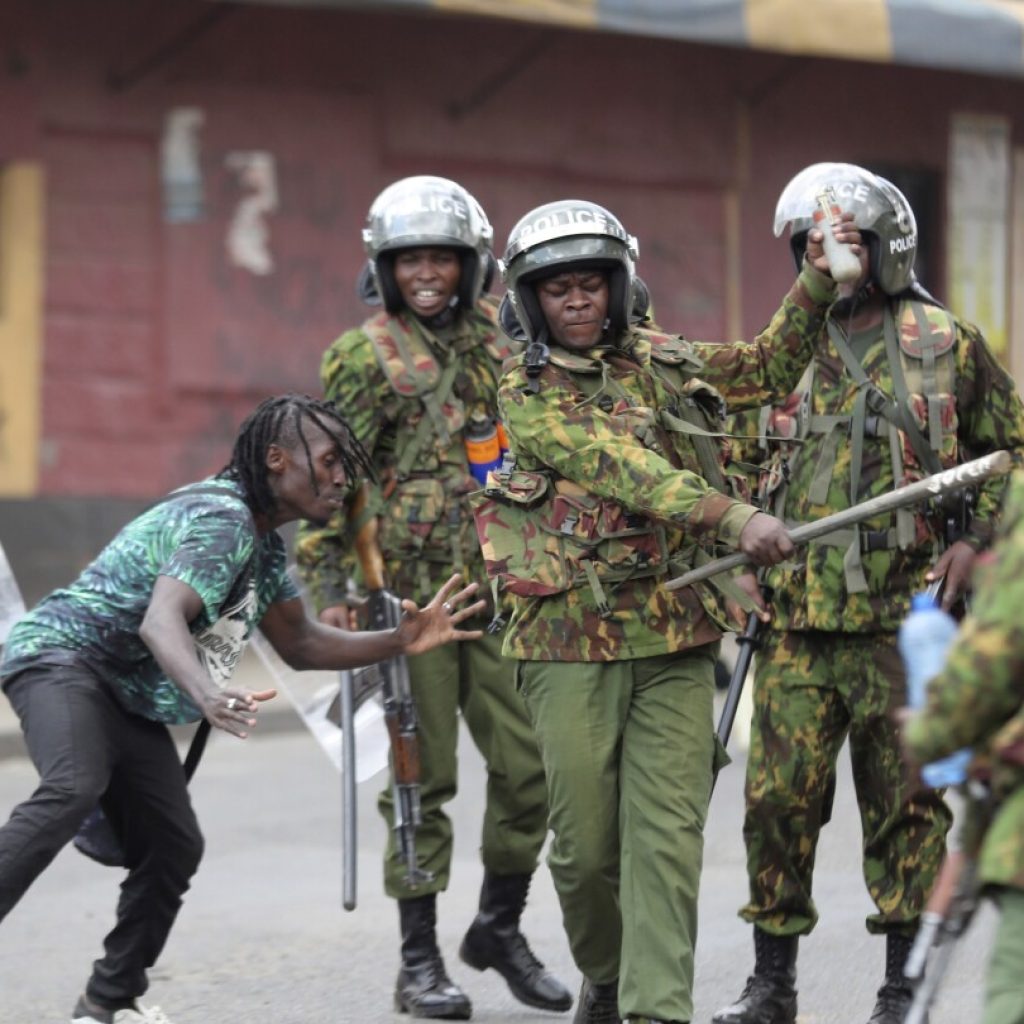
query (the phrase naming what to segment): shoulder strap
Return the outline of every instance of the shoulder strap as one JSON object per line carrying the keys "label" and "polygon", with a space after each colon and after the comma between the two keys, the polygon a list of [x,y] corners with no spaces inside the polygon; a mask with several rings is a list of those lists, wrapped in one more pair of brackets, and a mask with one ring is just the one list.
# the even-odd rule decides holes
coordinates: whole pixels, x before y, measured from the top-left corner
{"label": "shoulder strap", "polygon": [[444,445],[451,441],[442,408],[450,396],[458,373],[459,361],[454,355],[443,369],[427,344],[422,344],[416,353],[411,352],[408,343],[411,333],[397,317],[381,313],[366,322],[363,328],[372,344],[379,363],[393,391],[403,399],[418,398],[426,411],[411,439],[404,446],[394,470],[398,479],[405,479],[431,436],[437,436]]}
{"label": "shoulder strap", "polygon": [[395,469],[396,475],[399,480],[406,478],[432,433],[436,434],[444,444],[451,440],[441,409],[450,395],[458,373],[459,363],[457,358],[453,357],[443,370],[436,392],[420,396],[427,413],[421,420],[410,442],[405,445]]}
{"label": "shoulder strap", "polygon": [[[924,437],[910,411],[909,396],[896,330],[895,319],[891,308],[888,304],[885,311],[884,330],[887,356],[890,364],[896,398],[895,409],[899,420],[889,419],[906,434],[921,465],[931,474],[941,472],[942,466],[937,454]],[[929,416],[930,421],[938,423],[938,417]]]}
{"label": "shoulder strap", "polygon": [[942,468],[937,456],[928,445],[909,411],[908,397],[891,306],[887,304],[883,318],[883,331],[896,397],[895,401],[868,378],[860,362],[849,346],[835,321],[830,317],[827,322],[829,337],[848,371],[860,390],[855,405],[851,434],[854,464],[859,466],[859,457],[863,442],[863,427],[867,412],[879,415],[906,434],[921,464],[930,473],[940,472]]}
{"label": "shoulder strap", "polygon": [[425,342],[415,346],[416,351],[411,350],[412,331],[398,316],[381,313],[368,319],[361,328],[369,339],[378,362],[391,388],[400,398],[417,398],[435,389],[441,374],[441,368]]}

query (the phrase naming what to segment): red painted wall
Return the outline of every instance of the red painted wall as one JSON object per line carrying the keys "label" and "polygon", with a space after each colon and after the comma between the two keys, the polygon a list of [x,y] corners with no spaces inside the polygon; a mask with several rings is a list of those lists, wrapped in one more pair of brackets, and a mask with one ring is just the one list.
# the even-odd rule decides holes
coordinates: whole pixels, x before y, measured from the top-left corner
{"label": "red painted wall", "polygon": [[[573,194],[607,204],[640,239],[640,271],[651,287],[659,322],[694,337],[720,338],[729,323],[725,195],[735,189],[740,197],[741,324],[748,337],[767,320],[793,275],[787,247],[770,233],[775,199],[788,178],[804,164],[823,159],[894,163],[944,175],[950,111],[1005,113],[1021,137],[1024,84],[919,70],[788,57],[482,20],[212,5],[204,0],[86,0],[60,5],[20,0],[7,4],[0,39],[0,157],[43,160],[48,177],[44,377],[41,491],[44,495],[146,497],[220,467],[241,417],[262,397],[283,390],[316,390],[319,356],[331,338],[366,315],[353,291],[362,256],[359,232],[370,200],[390,181],[410,173],[440,173],[465,183],[487,208],[501,246],[513,222],[532,205]],[[230,264],[224,238],[244,189],[225,162],[228,152],[267,149],[276,159],[280,205],[267,219],[275,271],[260,277]],[[167,111],[192,104],[206,113],[200,136],[206,207],[198,224],[165,223],[160,176],[160,140]]]}

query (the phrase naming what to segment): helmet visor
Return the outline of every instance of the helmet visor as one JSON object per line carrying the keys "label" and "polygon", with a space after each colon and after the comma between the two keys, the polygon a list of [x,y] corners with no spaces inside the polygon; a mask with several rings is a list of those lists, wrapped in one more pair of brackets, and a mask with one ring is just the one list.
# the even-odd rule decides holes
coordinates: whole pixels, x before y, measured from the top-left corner
{"label": "helmet visor", "polygon": [[622,243],[606,237],[581,236],[555,239],[536,246],[518,255],[514,261],[516,281],[535,280],[563,273],[567,268],[578,265],[608,267],[623,265],[628,256]]}

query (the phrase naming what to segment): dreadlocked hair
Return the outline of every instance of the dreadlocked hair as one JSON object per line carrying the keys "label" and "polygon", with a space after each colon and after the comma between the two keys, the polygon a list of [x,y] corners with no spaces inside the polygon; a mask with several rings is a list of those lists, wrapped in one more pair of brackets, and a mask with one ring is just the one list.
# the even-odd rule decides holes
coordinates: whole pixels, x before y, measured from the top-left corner
{"label": "dreadlocked hair", "polygon": [[310,448],[303,426],[308,420],[334,441],[345,474],[351,485],[362,477],[377,478],[370,458],[333,402],[317,399],[307,395],[287,394],[265,400],[243,422],[235,442],[230,463],[218,473],[218,477],[231,479],[241,484],[254,514],[270,514],[275,510],[276,500],[268,482],[266,455],[271,444],[277,444],[289,450],[301,445],[306,454],[311,484],[318,493]]}

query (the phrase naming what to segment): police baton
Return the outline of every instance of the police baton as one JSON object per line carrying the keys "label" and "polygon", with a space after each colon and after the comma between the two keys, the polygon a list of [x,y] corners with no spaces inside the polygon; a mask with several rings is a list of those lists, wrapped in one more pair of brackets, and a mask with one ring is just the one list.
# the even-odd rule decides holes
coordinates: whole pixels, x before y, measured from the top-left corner
{"label": "police baton", "polygon": [[[840,530],[906,506],[939,498],[947,494],[973,485],[992,477],[1008,473],[1012,467],[1012,458],[1006,450],[999,450],[990,454],[922,479],[815,521],[799,525],[788,532],[789,539],[798,546]],[[665,590],[674,591],[748,564],[750,560],[744,553],[737,552],[709,562],[665,583]]]}

